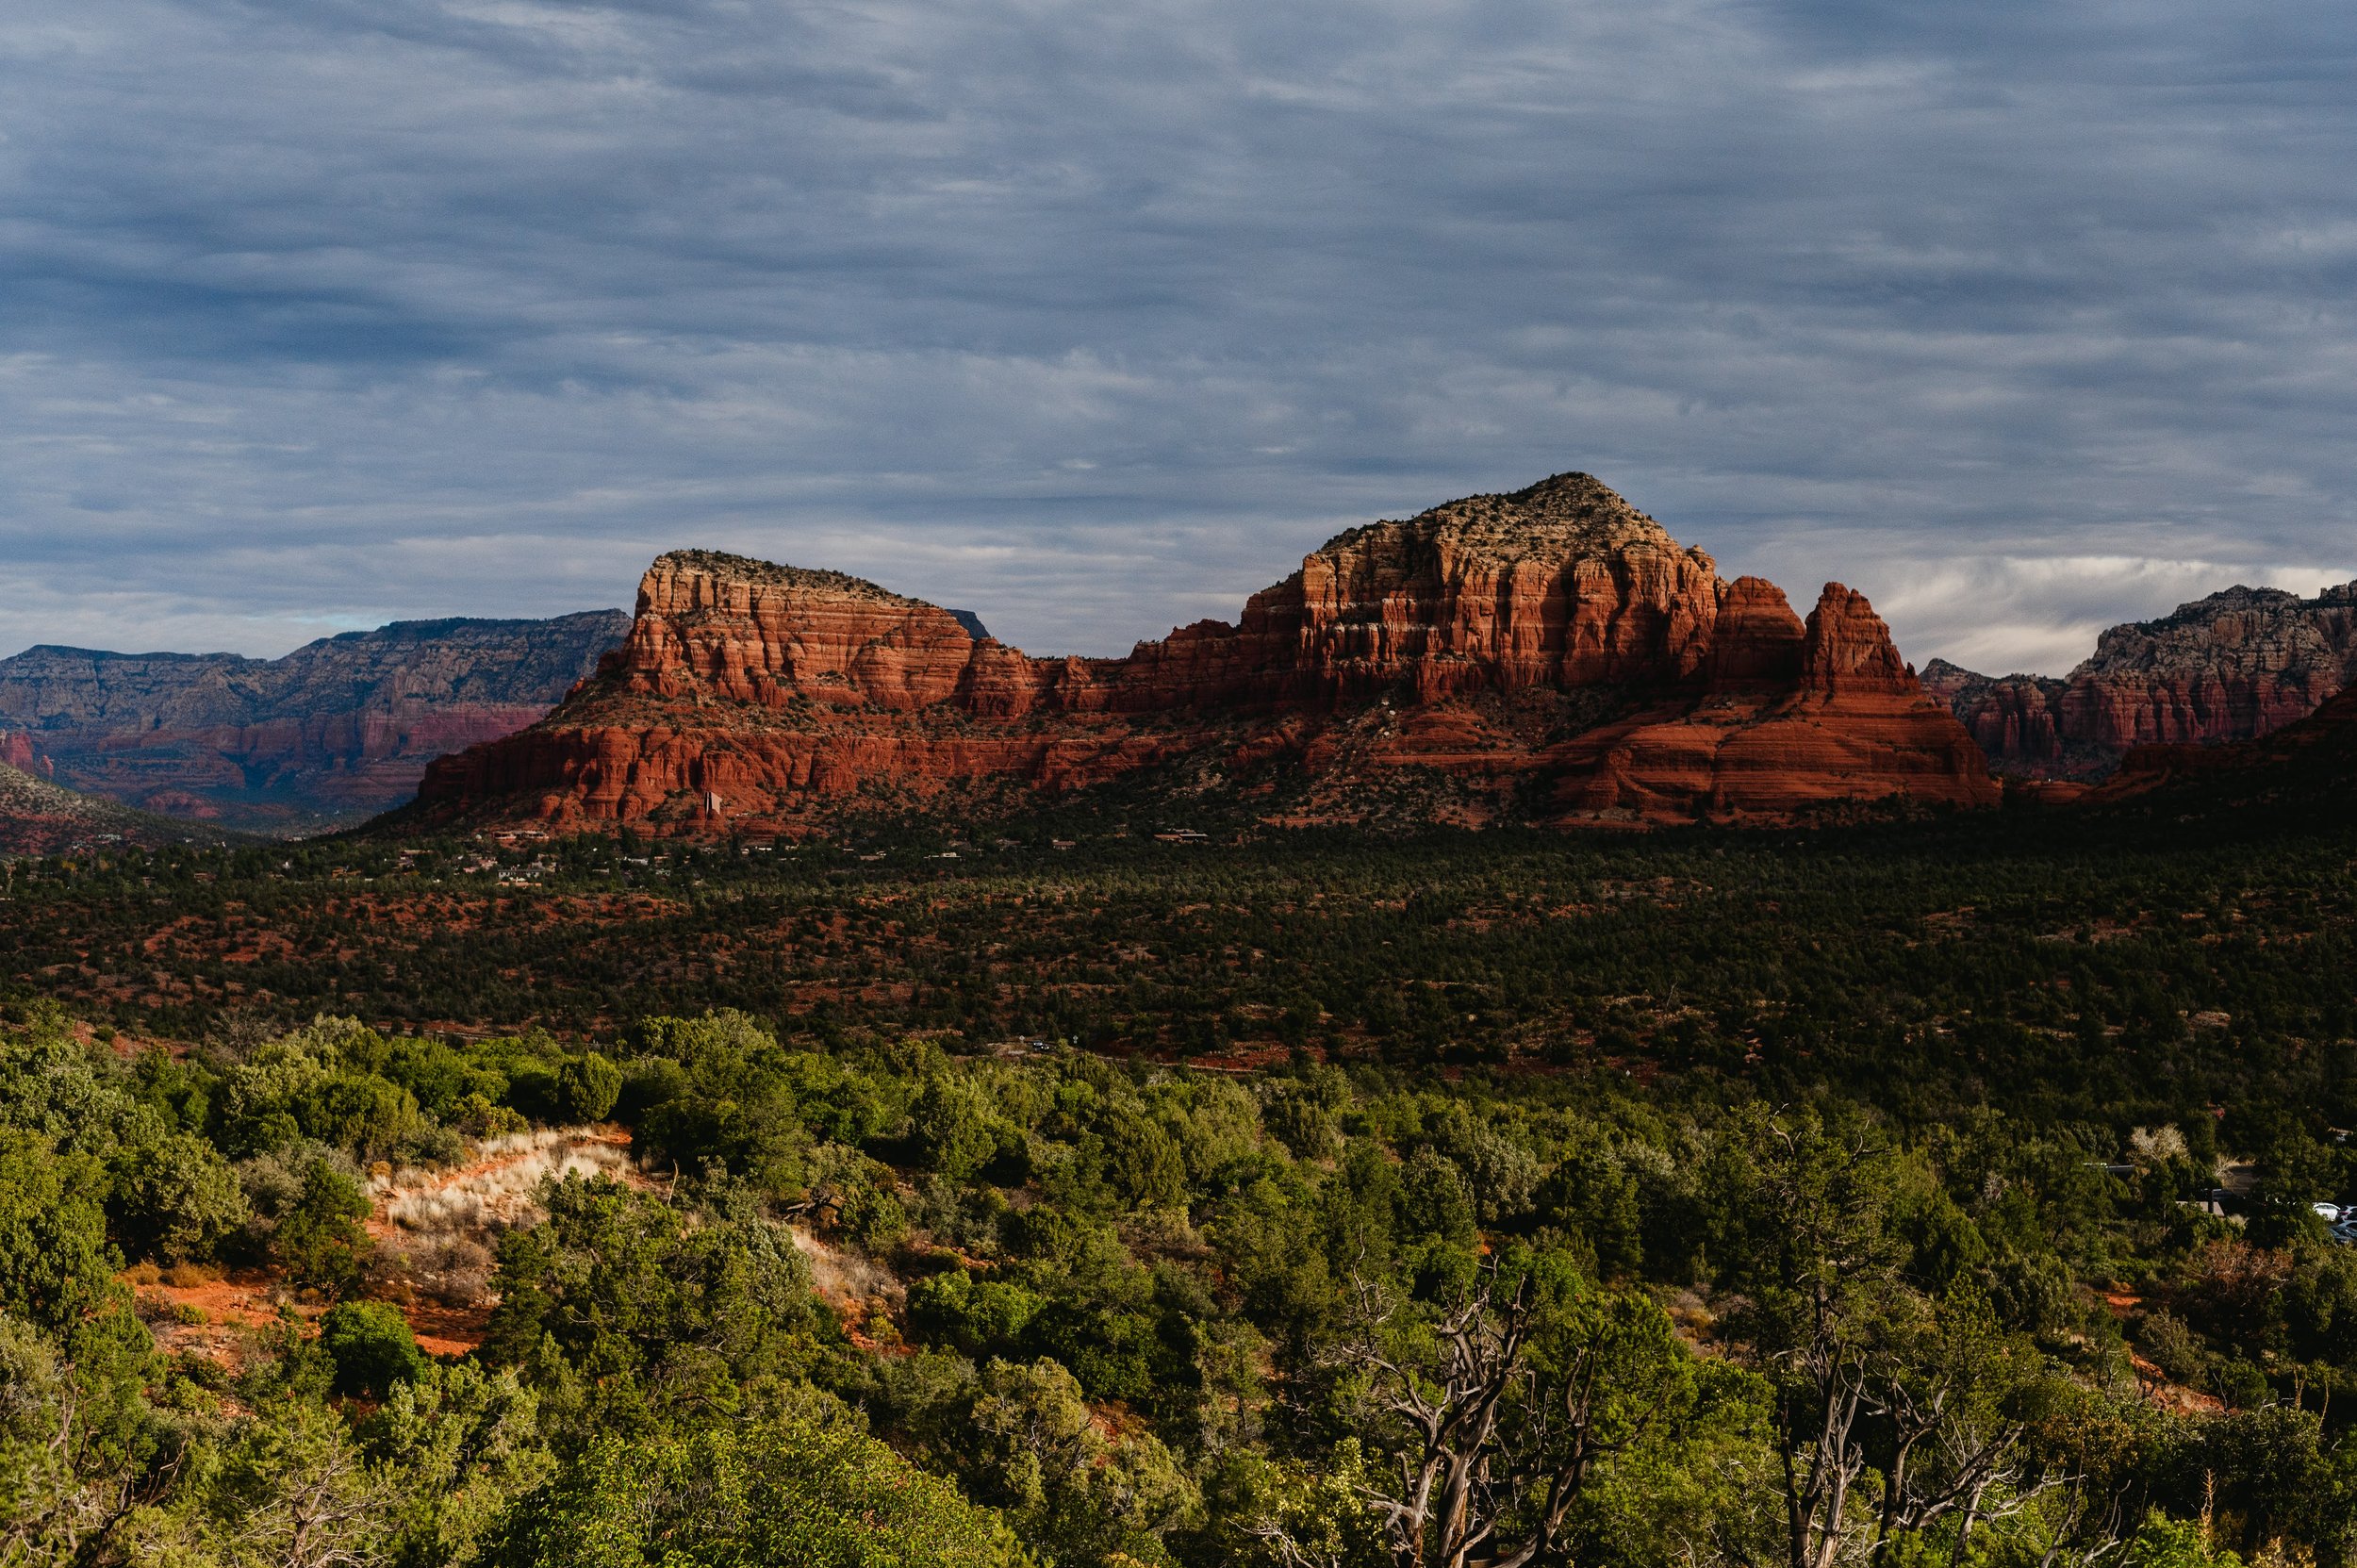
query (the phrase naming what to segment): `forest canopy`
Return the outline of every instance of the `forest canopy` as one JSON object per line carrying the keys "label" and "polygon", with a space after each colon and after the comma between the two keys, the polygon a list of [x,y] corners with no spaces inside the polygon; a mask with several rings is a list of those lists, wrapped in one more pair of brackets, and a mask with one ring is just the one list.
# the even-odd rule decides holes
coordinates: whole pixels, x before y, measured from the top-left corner
{"label": "forest canopy", "polygon": [[[923,843],[781,866],[779,849],[585,843],[488,853],[340,848],[19,864],[0,918],[20,967],[0,1048],[0,1560],[212,1564],[1245,1564],[1838,1568],[1841,1565],[2349,1563],[2357,1549],[2357,1260],[2316,1206],[2356,1201],[2347,841],[2321,834],[2238,847],[2017,852],[1929,831],[1770,844],[1711,835],[1630,846],[1500,837],[1331,847],[1019,846],[927,864]],[[93,925],[74,962],[46,959],[73,918]]]}

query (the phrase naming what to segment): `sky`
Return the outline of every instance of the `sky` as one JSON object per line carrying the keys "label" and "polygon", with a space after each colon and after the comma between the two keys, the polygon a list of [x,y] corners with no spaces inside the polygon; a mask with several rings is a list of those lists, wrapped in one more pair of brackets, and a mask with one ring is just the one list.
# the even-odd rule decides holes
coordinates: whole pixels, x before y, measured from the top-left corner
{"label": "sky", "polygon": [[11,0],[0,45],[0,643],[278,653],[317,635],[394,619],[625,607],[650,557],[689,544],[847,570],[964,609],[1033,652],[1108,652],[1239,604],[1341,527],[1576,469],[1595,473],[1722,566],[1774,577],[1804,608],[1835,577],[1869,593],[1911,658],[2061,673],[2100,630],[2240,581],[2312,589],[2357,575],[2357,10],[2343,0],[1480,0],[1476,3],[646,0]]}

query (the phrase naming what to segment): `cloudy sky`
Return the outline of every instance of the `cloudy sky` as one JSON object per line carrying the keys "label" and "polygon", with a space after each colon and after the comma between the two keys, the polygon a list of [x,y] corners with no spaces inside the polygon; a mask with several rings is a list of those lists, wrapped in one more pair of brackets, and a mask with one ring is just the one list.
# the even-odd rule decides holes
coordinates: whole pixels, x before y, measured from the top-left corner
{"label": "cloudy sky", "polygon": [[788,3],[784,0],[12,0],[0,44],[0,642],[281,652],[316,635],[404,616],[536,614],[626,602],[648,557],[690,543],[848,569],[981,615],[1034,652],[1108,652],[1236,603],[1340,526],[1575,468],[1596,472],[1732,571],[1764,571],[1804,600],[1830,576],[1868,590],[1913,657],[2060,671],[2107,625],[2240,580],[2310,588],[2357,571],[2357,9],[2343,0],[1509,0],[1459,5],[1183,0]]}

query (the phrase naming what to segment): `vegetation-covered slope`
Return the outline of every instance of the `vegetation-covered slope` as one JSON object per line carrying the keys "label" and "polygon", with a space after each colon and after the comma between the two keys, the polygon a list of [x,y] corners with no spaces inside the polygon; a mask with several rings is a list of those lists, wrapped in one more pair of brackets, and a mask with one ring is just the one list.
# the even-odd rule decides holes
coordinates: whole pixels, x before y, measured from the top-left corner
{"label": "vegetation-covered slope", "polygon": [[[0,1378],[6,1380],[1,1529],[25,1560],[462,1563],[1416,1563],[1534,1561],[1832,1563],[1880,1556],[2200,1562],[2255,1552],[2346,1561],[2357,1519],[2357,1474],[2343,1451],[2357,1255],[2328,1244],[2306,1198],[2350,1184],[2347,1154],[2291,1119],[2267,1126],[2246,1217],[2198,1212],[2218,1136],[2203,1119],[2116,1136],[2100,1124],[2039,1126],[1982,1110],[1907,1133],[1837,1098],[1783,1106],[1646,1090],[1620,1073],[1529,1079],[1294,1064],[1260,1078],[1127,1068],[1075,1051],[958,1058],[919,1038],[853,1033],[824,1048],[783,1043],[743,1015],[648,1019],[591,1050],[534,1034],[462,1044],[381,1035],[346,1021],[174,1057],[82,1045],[36,1007],[0,1043]],[[463,1165],[507,1128],[603,1115],[621,1123],[646,1173],[552,1180],[478,1286],[453,1280],[450,1222],[389,1200],[419,1171]],[[197,1348],[195,1293],[224,1270],[277,1293],[277,1322]],[[421,1353],[410,1323],[455,1304],[473,1329],[437,1358]]]}
{"label": "vegetation-covered slope", "polygon": [[101,851],[11,867],[0,910],[11,1003],[0,1060],[0,1547],[26,1560],[439,1564],[994,1563],[1838,1568],[1844,1564],[2347,1564],[2357,1556],[2357,1261],[2315,1205],[2357,1203],[2354,826],[2323,773],[2265,813],[2197,814],[2198,797],[2156,792],[2120,808],[1774,836],[1691,834],[1631,843],[1499,833],[1385,841],[1312,834],[1205,843],[1082,810],[1001,839],[685,847],[619,841]]}
{"label": "vegetation-covered slope", "polygon": [[200,823],[185,822],[127,808],[97,797],[80,794],[10,766],[0,764],[0,856],[58,854],[75,850],[92,851],[118,845],[156,847],[169,845],[217,846],[243,841],[244,836]]}

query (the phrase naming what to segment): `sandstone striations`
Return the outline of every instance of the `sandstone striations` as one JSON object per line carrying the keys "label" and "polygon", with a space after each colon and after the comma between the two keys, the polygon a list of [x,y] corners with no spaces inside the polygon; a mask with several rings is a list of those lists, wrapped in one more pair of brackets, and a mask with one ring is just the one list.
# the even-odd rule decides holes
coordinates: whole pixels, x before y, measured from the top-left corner
{"label": "sandstone striations", "polygon": [[0,764],[147,810],[253,827],[300,827],[373,813],[409,798],[430,758],[520,729],[544,714],[623,636],[631,620],[618,610],[535,621],[447,620],[402,623],[319,640],[275,661],[226,655],[125,654],[45,646],[0,661]]}
{"label": "sandstone striations", "polygon": [[2319,817],[2333,826],[2345,825],[2357,800],[2357,685],[2328,699],[2313,712],[2260,737],[2218,745],[2154,744],[2131,748],[2114,773],[2085,795],[2089,805],[2154,815],[2180,833],[2186,822],[2201,820],[2244,831],[2270,832],[2314,825]]}
{"label": "sandstone striations", "polygon": [[2100,778],[2111,772],[2130,748],[2151,745],[2204,746],[2260,737],[2305,716],[2357,679],[2357,582],[2305,599],[2283,590],[2236,586],[2183,606],[2160,620],[2117,626],[2102,634],[2094,654],[2061,680],[2019,674],[1995,680],[1936,659],[1923,671],[1924,687],[1950,705],[2001,772],[2071,778]]}
{"label": "sandstone striations", "polygon": [[532,818],[567,830],[629,824],[665,831],[793,828],[854,799],[914,805],[971,787],[1058,792],[1134,775],[1266,793],[1279,820],[1352,820],[1401,779],[1451,780],[1454,816],[1477,822],[1511,814],[1561,822],[1776,821],[1851,801],[1988,805],[1997,793],[1970,737],[1922,693],[1862,596],[1831,585],[1805,623],[1764,580],[1722,581],[1712,564],[1590,476],[1568,473],[1512,495],[1481,496],[1336,536],[1283,582],[1252,596],[1236,623],[1201,621],[1117,658],[1035,658],[971,632],[954,614],[852,578],[702,552],[666,554],[645,574],[630,635],[560,707],[530,729],[434,764],[420,787],[420,820]]}

